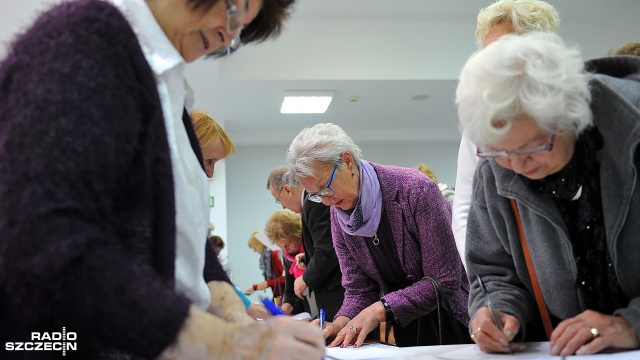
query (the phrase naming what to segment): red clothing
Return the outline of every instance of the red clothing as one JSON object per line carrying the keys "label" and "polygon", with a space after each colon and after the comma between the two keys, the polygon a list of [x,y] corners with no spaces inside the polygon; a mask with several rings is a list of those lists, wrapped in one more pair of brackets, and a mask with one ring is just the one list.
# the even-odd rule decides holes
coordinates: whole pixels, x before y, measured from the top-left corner
{"label": "red clothing", "polygon": [[268,285],[272,290],[275,297],[282,295],[285,281],[285,278],[283,273],[284,267],[279,257],[279,253],[277,250],[273,250],[271,254],[271,263],[272,269],[274,274],[280,274],[276,278],[270,279],[267,282]]}

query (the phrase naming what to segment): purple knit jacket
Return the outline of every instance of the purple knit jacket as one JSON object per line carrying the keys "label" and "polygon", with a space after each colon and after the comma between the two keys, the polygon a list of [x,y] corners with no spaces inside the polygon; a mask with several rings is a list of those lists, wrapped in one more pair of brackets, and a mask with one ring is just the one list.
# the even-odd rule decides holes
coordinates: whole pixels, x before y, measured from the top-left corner
{"label": "purple knit jacket", "polygon": [[361,236],[348,235],[340,227],[335,209],[331,208],[331,218],[333,239],[343,276],[342,283],[346,291],[343,305],[337,315],[353,318],[364,309],[379,299],[381,291],[385,293],[384,297],[392,309],[399,325],[405,326],[418,317],[435,309],[437,303],[435,290],[429,281],[421,280],[425,275],[430,275],[438,279],[449,297],[453,313],[460,322],[466,325],[470,321],[467,310],[469,290],[468,280],[456,248],[451,227],[451,211],[449,203],[442,195],[437,184],[417,170],[392,166],[385,166],[371,163],[377,174],[380,184],[384,208],[388,216],[400,262],[403,270],[407,275],[408,280],[416,282],[406,288],[390,292],[389,285],[385,283],[375,263],[365,242],[369,240]]}
{"label": "purple knit jacket", "polygon": [[[66,355],[86,359],[118,353],[147,358],[155,357],[174,340],[188,314],[189,300],[175,291],[174,278],[175,242],[175,204],[169,150],[160,102],[153,74],[127,21],[117,9],[104,1],[82,0],[61,4],[40,16],[33,26],[15,40],[0,67],[0,342],[28,340],[32,331],[61,332],[63,326],[77,334],[78,351],[71,351]],[[58,358],[60,352],[39,352],[37,356]],[[14,352],[0,357],[29,356],[28,352]]]}

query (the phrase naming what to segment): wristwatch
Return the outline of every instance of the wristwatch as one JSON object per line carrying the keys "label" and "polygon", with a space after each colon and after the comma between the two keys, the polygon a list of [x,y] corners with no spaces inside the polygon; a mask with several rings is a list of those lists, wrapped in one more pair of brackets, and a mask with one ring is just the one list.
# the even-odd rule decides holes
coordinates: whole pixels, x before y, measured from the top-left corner
{"label": "wristwatch", "polygon": [[394,319],[394,315],[392,310],[390,306],[384,298],[381,298],[380,302],[382,305],[385,311],[385,317],[387,322],[393,321]]}

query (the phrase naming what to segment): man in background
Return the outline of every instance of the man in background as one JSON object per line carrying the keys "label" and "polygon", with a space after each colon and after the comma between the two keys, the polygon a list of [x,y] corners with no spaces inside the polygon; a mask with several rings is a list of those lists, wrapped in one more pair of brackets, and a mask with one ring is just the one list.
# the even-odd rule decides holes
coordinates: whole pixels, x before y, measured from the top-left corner
{"label": "man in background", "polygon": [[282,166],[274,169],[268,177],[267,188],[277,202],[284,208],[301,214],[302,222],[302,235],[304,244],[306,269],[303,275],[296,279],[294,283],[294,292],[298,297],[303,298],[302,294],[307,288],[314,293],[318,309],[325,309],[326,319],[332,319],[340,308],[344,299],[344,289],[341,282],[342,276],[333,244],[331,233],[330,208],[321,203],[316,203],[308,199],[306,192],[300,184],[289,184],[285,178],[287,168]]}

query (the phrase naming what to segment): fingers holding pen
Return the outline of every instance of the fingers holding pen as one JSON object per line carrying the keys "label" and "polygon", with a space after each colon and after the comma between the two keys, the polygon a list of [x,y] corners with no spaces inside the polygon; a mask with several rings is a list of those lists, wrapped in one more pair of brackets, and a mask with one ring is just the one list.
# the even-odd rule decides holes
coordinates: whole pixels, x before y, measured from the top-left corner
{"label": "fingers holding pen", "polygon": [[520,350],[520,345],[510,343],[519,331],[519,323],[518,319],[511,315],[498,311],[496,313],[503,328],[502,332],[496,325],[489,308],[483,307],[478,310],[471,323],[472,332],[471,335],[472,340],[477,343],[481,350],[485,352],[510,352]]}

